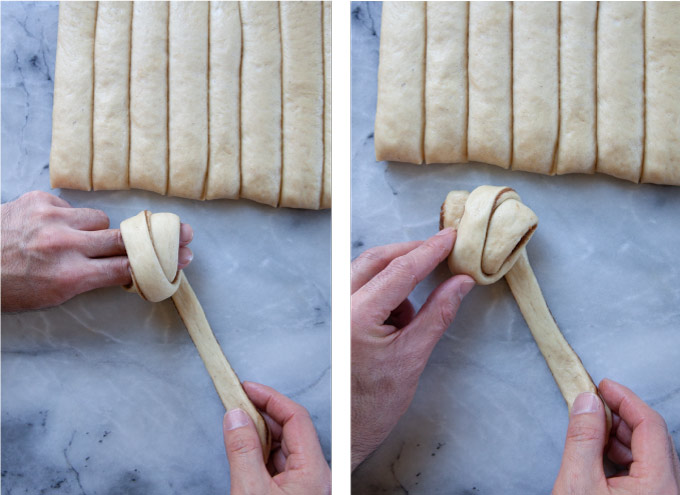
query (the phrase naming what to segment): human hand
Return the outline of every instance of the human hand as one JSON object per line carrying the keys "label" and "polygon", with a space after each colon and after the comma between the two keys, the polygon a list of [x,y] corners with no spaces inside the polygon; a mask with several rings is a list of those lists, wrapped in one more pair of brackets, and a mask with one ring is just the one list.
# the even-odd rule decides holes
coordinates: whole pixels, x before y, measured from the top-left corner
{"label": "human hand", "polygon": [[[37,309],[58,305],[85,291],[107,286],[124,285],[131,283],[128,260],[119,229],[108,229],[109,220],[106,214],[99,210],[87,208],[73,208],[63,199],[42,191],[33,191],[1,206],[1,257],[2,311],[16,311]],[[179,269],[186,267],[192,259],[191,251],[187,246],[194,235],[190,225],[182,224],[180,234]]]}
{"label": "human hand", "polygon": [[314,426],[306,409],[273,389],[257,383],[244,382],[243,387],[255,406],[262,411],[272,434],[272,449],[269,462],[265,467],[260,441],[253,422],[247,414],[240,409],[233,409],[225,414],[223,424],[224,441],[231,472],[231,495],[256,494],[260,495],[269,494],[319,495],[331,493],[331,472],[324,458]]}
{"label": "human hand", "polygon": [[359,465],[387,436],[410,405],[420,376],[435,345],[454,319],[462,298],[474,287],[474,280],[466,275],[457,275],[445,281],[435,289],[417,314],[408,298],[413,289],[449,255],[454,245],[456,234],[452,229],[445,229],[426,241],[417,241],[394,244],[369,249],[352,262],[351,272],[352,370],[352,469]]}
{"label": "human hand", "polygon": [[627,388],[606,378],[599,385],[600,394],[613,413],[613,423],[607,454],[610,460],[626,469],[607,479],[603,467],[603,452],[607,441],[605,437],[606,425],[602,402],[596,395],[589,393],[579,394],[572,408],[561,468],[554,486],[553,495],[649,494],[678,495],[680,491],[680,463],[664,419]]}

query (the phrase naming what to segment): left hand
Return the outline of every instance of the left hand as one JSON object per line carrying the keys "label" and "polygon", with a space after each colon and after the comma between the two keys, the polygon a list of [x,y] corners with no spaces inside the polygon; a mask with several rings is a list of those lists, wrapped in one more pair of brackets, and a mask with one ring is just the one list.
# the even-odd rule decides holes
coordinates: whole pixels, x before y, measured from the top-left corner
{"label": "left hand", "polygon": [[264,464],[262,450],[257,432],[251,418],[242,409],[234,409],[227,412],[224,417],[223,426],[225,445],[231,473],[231,495],[258,494],[318,495],[331,493],[331,474],[330,469],[324,458],[314,426],[306,409],[273,389],[263,385],[244,381],[243,387],[255,406],[262,411],[272,434],[273,445],[268,466]]}

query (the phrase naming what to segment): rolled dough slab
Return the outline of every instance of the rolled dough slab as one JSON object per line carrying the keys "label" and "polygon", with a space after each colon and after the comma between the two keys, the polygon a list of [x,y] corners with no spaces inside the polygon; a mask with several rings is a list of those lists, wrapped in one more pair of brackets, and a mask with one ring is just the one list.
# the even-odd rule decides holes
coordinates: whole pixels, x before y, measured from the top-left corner
{"label": "rolled dough slab", "polygon": [[324,70],[324,160],[323,181],[321,203],[321,209],[331,208],[332,200],[332,183],[331,179],[332,161],[331,153],[332,147],[332,122],[331,118],[332,110],[332,86],[331,82],[332,68],[331,60],[332,60],[331,40],[332,26],[332,10],[330,1],[323,1],[323,22]]}

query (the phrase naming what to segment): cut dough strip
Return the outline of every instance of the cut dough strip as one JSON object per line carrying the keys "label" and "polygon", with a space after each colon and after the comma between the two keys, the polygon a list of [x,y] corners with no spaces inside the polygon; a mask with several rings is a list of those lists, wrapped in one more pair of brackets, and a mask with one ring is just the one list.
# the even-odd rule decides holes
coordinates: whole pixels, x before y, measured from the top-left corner
{"label": "cut dough strip", "polygon": [[680,99],[677,92],[680,86],[680,5],[676,2],[646,2],[645,29],[646,84],[645,91],[646,110],[645,151],[642,182],[647,182],[680,185]]}
{"label": "cut dough strip", "polygon": [[558,135],[559,109],[558,71],[559,31],[559,6],[557,2],[530,2],[520,1],[513,4],[513,146],[512,169],[545,174],[551,174]]}
{"label": "cut dough strip", "polygon": [[278,206],[281,184],[281,120],[281,46],[279,20],[279,6],[277,2],[241,2],[240,6],[241,12],[243,44],[241,83],[241,197],[274,206]]}
{"label": "cut dough strip", "polygon": [[332,200],[332,179],[331,175],[332,165],[332,158],[331,154],[332,146],[332,121],[331,116],[332,108],[332,65],[331,61],[332,57],[331,42],[332,22],[332,14],[331,1],[323,1],[323,40],[324,58],[323,62],[324,84],[324,151],[323,180],[321,202],[321,209],[331,208]]}
{"label": "cut dough strip", "polygon": [[[464,273],[474,278],[478,284],[487,285],[505,277],[536,342],[570,410],[576,397],[583,392],[598,393],[597,388],[577,355],[565,339],[550,312],[528,260],[525,247],[537,226],[537,217],[521,200],[515,191],[507,187],[481,186],[470,193],[466,191],[451,191],[441,209],[440,224],[442,228],[449,227],[456,228],[458,232],[456,243],[448,261],[452,273]],[[608,428],[611,428],[611,412],[604,403]]]}
{"label": "cut dough strip", "polygon": [[559,144],[557,152],[555,174],[578,173],[586,173],[591,174],[595,172],[596,150],[596,63],[595,56],[596,42],[595,38],[597,13],[597,3],[593,2],[560,2],[560,107]]}
{"label": "cut dough strip", "polygon": [[167,116],[168,26],[169,2],[138,2],[133,3],[131,64],[130,73],[130,146],[129,177],[130,187],[152,191],[161,194],[167,194],[168,170],[168,141]]}
{"label": "cut dough strip", "polygon": [[210,44],[209,55],[210,59],[209,90],[209,155],[208,174],[205,193],[205,199],[227,198],[234,199],[239,198],[240,184],[240,75],[241,53],[241,26],[238,2],[210,2]]}
{"label": "cut dough strip", "polygon": [[208,148],[208,34],[209,4],[205,2],[179,2],[170,2],[169,21],[169,63],[168,80],[169,98],[168,102],[169,156],[169,183],[168,194],[193,199],[202,199],[207,168]]}
{"label": "cut dough strip", "polygon": [[66,188],[88,190],[92,190],[92,116],[93,94],[93,59],[97,2],[62,2],[59,9],[58,33],[52,121],[52,144],[50,158],[50,179],[52,188]]}
{"label": "cut dough strip", "polygon": [[121,233],[130,263],[130,271],[133,283],[125,289],[134,292],[138,292],[141,297],[152,302],[157,302],[171,297],[212,379],[219,396],[227,410],[241,408],[250,416],[256,426],[262,447],[265,463],[268,458],[271,446],[271,434],[264,420],[244,391],[238,378],[223,353],[212,331],[200,304],[184,273],[177,269],[180,227],[179,217],[171,213],[152,214],[148,211],[143,211],[135,216],[123,221],[120,226]]}
{"label": "cut dough strip", "polygon": [[94,190],[113,190],[128,189],[130,119],[129,114],[130,44],[132,9],[132,3],[125,1],[117,2],[103,1],[98,4],[94,53],[94,82],[92,182]]}
{"label": "cut dough strip", "polygon": [[512,133],[512,4],[508,2],[471,2],[469,8],[468,63],[468,90],[469,94],[468,131],[468,160],[492,164],[506,168],[510,167],[513,142]]}
{"label": "cut dough strip", "polygon": [[320,205],[324,156],[323,141],[324,82],[323,75],[322,31],[323,23],[321,2],[281,2],[280,9],[282,53],[282,80],[283,102],[282,125],[283,147],[282,178],[280,206],[297,208],[318,209]]}
{"label": "cut dough strip", "polygon": [[643,21],[644,7],[642,2],[601,2],[599,6],[597,40],[597,140],[598,146],[597,171],[635,182],[640,181],[643,154],[644,118],[644,80]]}
{"label": "cut dough strip", "polygon": [[377,106],[374,130],[376,161],[387,160],[420,164],[423,162],[424,97],[425,71],[425,2],[406,2],[383,2],[382,10]]}
{"label": "cut dough strip", "polygon": [[468,95],[467,52],[468,2],[427,2],[427,35],[425,91],[425,122],[424,151],[426,163],[458,163],[467,161],[467,101]]}

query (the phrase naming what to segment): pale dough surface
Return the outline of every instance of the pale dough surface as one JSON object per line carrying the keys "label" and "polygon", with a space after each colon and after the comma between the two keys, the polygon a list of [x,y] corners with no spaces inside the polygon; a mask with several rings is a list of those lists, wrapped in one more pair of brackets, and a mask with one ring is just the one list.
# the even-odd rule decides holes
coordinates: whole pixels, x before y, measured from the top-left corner
{"label": "pale dough surface", "polygon": [[167,103],[168,91],[167,85],[168,55],[167,51],[168,39],[168,22],[169,4],[165,2],[133,2],[131,63],[130,78],[130,146],[129,177],[130,187],[152,191],[161,194],[167,194],[168,154]]}
{"label": "pale dough surface", "polygon": [[595,53],[596,43],[595,39],[597,12],[597,2],[560,2],[560,112],[559,143],[556,160],[555,173],[559,174],[572,173],[594,173],[597,149],[595,128],[596,114],[596,66]]}
{"label": "pale dough surface", "polygon": [[132,3],[125,1],[117,2],[103,1],[98,4],[94,53],[94,84],[92,181],[94,190],[108,189],[113,190],[127,189],[129,185],[128,179],[129,139],[130,120],[129,111],[130,43],[132,12]]}
{"label": "pale dough surface", "polygon": [[279,4],[275,2],[242,2],[241,7],[243,46],[241,80],[241,172],[242,176],[241,197],[274,206],[278,206],[280,193],[282,156],[281,139],[281,48],[279,18]]}
{"label": "pale dough surface", "polygon": [[332,149],[332,130],[331,126],[332,102],[332,69],[331,65],[332,55],[331,44],[332,22],[332,10],[330,1],[323,1],[323,36],[324,58],[323,62],[324,82],[324,163],[321,208],[324,209],[331,208],[332,200],[332,183],[331,179],[332,161],[331,151]]}
{"label": "pale dough surface", "polygon": [[558,135],[559,109],[558,71],[559,29],[558,21],[559,13],[559,6],[557,2],[528,2],[522,1],[513,3],[513,148],[512,169],[547,174],[551,174]]}
{"label": "pale dough surface", "polygon": [[680,10],[678,2],[647,2],[645,19],[646,51],[646,107],[645,154],[641,181],[663,184],[680,185],[680,100],[678,92],[680,85]]}
{"label": "pale dough surface", "polygon": [[238,2],[210,2],[210,37],[209,112],[209,153],[208,174],[205,192],[205,199],[228,198],[233,199],[238,198],[240,187],[240,73],[241,51],[241,28]]}
{"label": "pale dough surface", "polygon": [[468,2],[427,2],[427,33],[426,57],[425,98],[425,124],[424,151],[426,163],[467,163],[467,50]]}
{"label": "pale dough surface", "polygon": [[643,153],[644,117],[644,52],[643,21],[644,7],[642,2],[600,2],[598,16],[597,49],[597,140],[598,148],[597,171],[635,182],[640,180]]}
{"label": "pale dough surface", "polygon": [[85,190],[91,190],[92,136],[93,75],[93,59],[97,2],[61,2],[59,9],[57,51],[55,69],[54,98],[52,120],[52,143],[50,157],[50,181],[53,188],[57,187]]}
{"label": "pale dough surface", "polygon": [[169,183],[168,194],[193,199],[202,199],[207,168],[208,150],[208,34],[209,2],[171,2],[169,14],[169,63],[168,78],[169,100],[168,108],[169,150]]}
{"label": "pale dough surface", "polygon": [[425,56],[425,2],[392,2],[383,2],[380,41],[380,56],[378,74],[378,92],[374,134],[376,158],[377,161],[388,160],[421,164],[423,159],[424,98]]}
{"label": "pale dough surface", "polygon": [[506,168],[510,168],[512,147],[512,30],[512,4],[508,2],[471,2],[469,9],[468,64],[469,91],[468,136],[468,160],[492,164]]}
{"label": "pale dough surface", "polygon": [[283,55],[282,62],[283,117],[282,122],[283,145],[282,180],[280,206],[297,208],[318,209],[320,205],[324,154],[323,143],[323,124],[324,96],[322,37],[322,2],[282,2],[280,8],[282,51]]}

